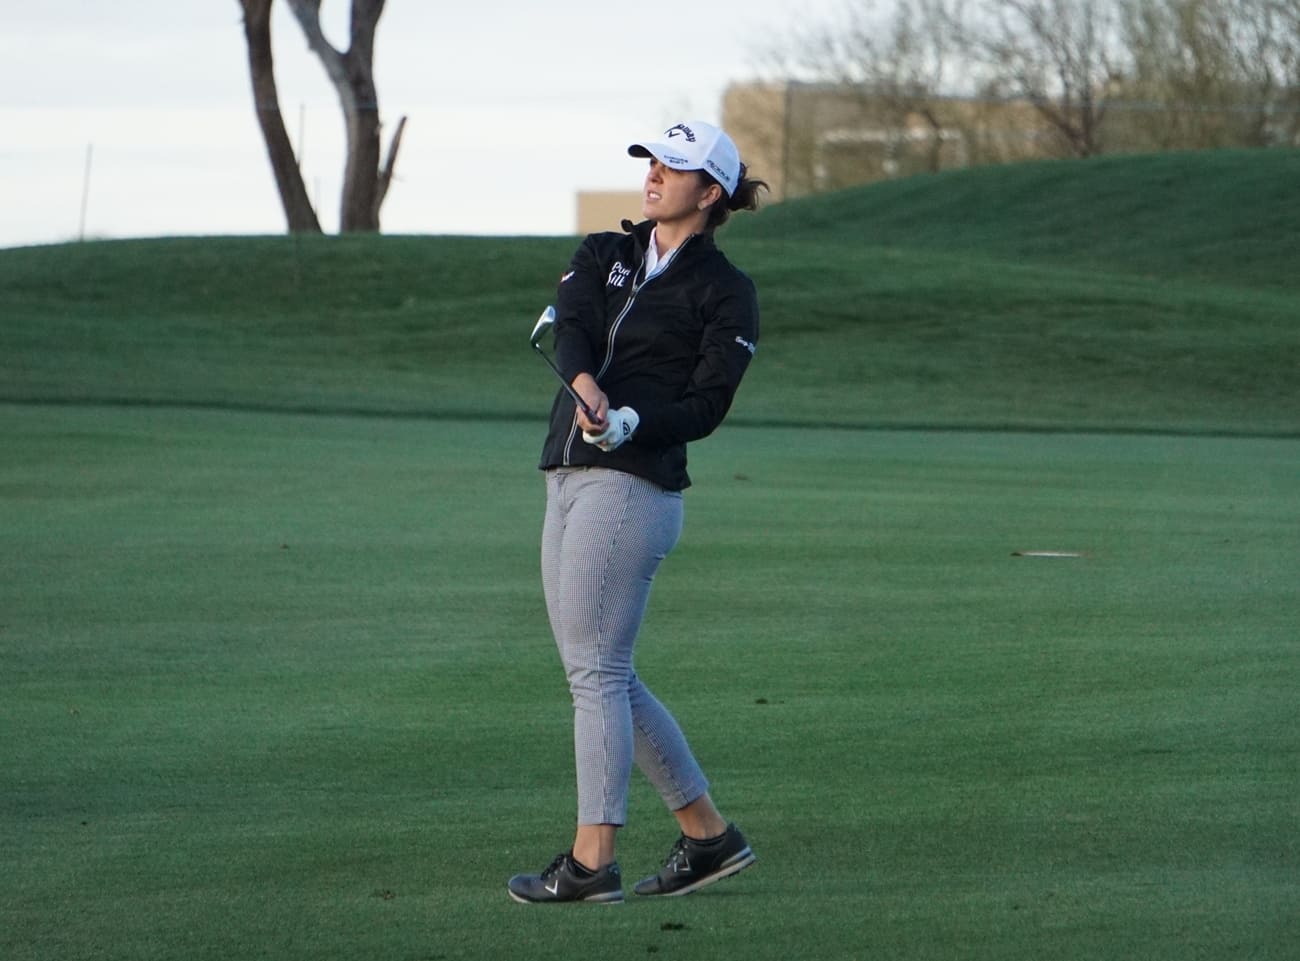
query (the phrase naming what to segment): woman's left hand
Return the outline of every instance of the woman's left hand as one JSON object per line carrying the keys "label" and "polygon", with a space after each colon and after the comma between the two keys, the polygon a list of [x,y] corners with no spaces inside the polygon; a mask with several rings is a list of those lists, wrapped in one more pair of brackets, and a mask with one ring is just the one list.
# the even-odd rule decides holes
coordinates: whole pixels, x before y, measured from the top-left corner
{"label": "woman's left hand", "polygon": [[579,407],[576,411],[579,425],[583,431],[598,434],[604,431],[608,425],[607,420],[609,399],[591,375],[585,372],[578,375],[572,382],[572,386],[596,415],[598,420],[589,419]]}

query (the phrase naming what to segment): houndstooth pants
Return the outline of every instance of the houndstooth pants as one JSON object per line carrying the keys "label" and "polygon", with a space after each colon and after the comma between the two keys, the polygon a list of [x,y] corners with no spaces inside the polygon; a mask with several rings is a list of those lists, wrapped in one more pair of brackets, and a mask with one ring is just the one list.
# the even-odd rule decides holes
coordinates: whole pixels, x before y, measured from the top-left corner
{"label": "houndstooth pants", "polygon": [[632,763],[645,773],[671,811],[676,810],[705,795],[708,784],[674,718],[637,677],[633,664],[633,650],[658,565],[676,544],[682,530],[683,500],[680,492],[667,491],[646,480],[622,472],[598,468],[559,468],[546,471],[547,497],[541,556],[544,592],[550,623],[567,675],[574,708],[574,740],[578,798],[578,825],[625,824]]}

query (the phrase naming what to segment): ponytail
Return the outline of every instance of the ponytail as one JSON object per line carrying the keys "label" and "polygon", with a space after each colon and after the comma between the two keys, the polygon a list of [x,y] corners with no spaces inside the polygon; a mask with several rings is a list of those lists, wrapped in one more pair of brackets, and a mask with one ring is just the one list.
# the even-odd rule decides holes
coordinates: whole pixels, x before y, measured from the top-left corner
{"label": "ponytail", "polygon": [[[759,191],[770,191],[769,185],[763,180],[748,178],[748,167],[742,163],[739,170],[738,185],[729,196],[723,188],[723,196],[710,207],[708,220],[705,227],[706,231],[711,232],[726,223],[732,212],[741,210],[754,211],[759,208]],[[718,182],[701,171],[701,175],[711,183]]]}

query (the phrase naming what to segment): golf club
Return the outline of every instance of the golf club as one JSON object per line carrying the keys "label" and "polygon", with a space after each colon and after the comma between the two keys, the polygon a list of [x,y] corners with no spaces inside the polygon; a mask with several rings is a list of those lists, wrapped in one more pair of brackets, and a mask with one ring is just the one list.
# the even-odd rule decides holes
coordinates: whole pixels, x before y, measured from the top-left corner
{"label": "golf club", "polygon": [[560,380],[564,388],[591,422],[598,424],[602,422],[565,378],[559,369],[543,350],[540,344],[541,340],[554,324],[556,320],[556,314],[553,306],[547,306],[542,313],[533,329],[530,339],[532,347],[546,362]]}

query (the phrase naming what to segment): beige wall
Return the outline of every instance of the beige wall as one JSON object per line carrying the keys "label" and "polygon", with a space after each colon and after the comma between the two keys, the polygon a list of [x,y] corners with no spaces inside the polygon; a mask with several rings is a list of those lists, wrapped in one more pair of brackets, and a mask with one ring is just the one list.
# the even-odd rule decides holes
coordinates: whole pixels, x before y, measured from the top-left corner
{"label": "beige wall", "polygon": [[641,213],[642,197],[640,191],[580,191],[577,196],[577,232],[581,235],[604,231],[621,231],[621,220],[628,219],[637,222],[644,219]]}
{"label": "beige wall", "polygon": [[790,85],[782,83],[733,84],[724,92],[722,126],[731,135],[746,166],[748,176],[765,181],[769,186],[771,199],[779,200],[788,196],[786,144],[790,133],[787,111],[791,105]]}

